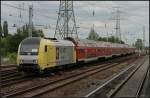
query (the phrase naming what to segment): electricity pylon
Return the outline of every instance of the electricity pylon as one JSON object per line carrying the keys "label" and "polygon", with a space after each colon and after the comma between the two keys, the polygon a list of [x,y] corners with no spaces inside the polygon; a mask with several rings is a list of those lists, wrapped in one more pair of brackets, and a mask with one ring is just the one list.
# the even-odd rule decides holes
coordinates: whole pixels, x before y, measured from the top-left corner
{"label": "electricity pylon", "polygon": [[116,31],[116,37],[120,40],[121,40],[121,36],[120,23],[120,19],[121,21],[120,16],[120,14],[121,10],[120,12],[119,7],[115,7],[116,9],[115,16],[113,20],[117,21],[116,22],[115,28],[114,28]]}
{"label": "electricity pylon", "polygon": [[68,0],[63,1],[61,0],[60,1],[58,16],[56,27],[54,37],[60,39],[66,38],[67,37],[78,38],[77,30],[76,25],[75,17],[74,14],[73,5],[73,1],[71,0],[68,1]]}

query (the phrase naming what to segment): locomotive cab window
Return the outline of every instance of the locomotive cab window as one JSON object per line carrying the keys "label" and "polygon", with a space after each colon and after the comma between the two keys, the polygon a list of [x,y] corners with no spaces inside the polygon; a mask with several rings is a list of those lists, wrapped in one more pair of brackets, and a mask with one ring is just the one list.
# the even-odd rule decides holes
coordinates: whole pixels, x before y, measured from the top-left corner
{"label": "locomotive cab window", "polygon": [[45,45],[45,52],[47,52],[47,45]]}
{"label": "locomotive cab window", "polygon": [[31,38],[33,39],[29,38],[24,40],[23,40],[20,45],[20,55],[38,55],[38,51],[40,42],[40,38]]}

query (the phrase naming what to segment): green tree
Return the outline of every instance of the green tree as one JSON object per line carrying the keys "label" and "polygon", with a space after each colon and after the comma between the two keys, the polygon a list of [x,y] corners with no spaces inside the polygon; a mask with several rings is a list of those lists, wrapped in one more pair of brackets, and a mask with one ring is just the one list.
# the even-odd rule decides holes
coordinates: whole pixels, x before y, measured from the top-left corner
{"label": "green tree", "polygon": [[[24,39],[24,38],[28,37],[28,32],[29,26],[27,24],[22,27],[17,29],[17,33]],[[36,27],[33,27],[32,32],[32,36],[35,37],[44,37],[44,34],[42,30],[38,30],[34,28]]]}
{"label": "green tree", "polygon": [[120,41],[121,44],[125,44],[125,42],[121,40]]}
{"label": "green tree", "polygon": [[135,47],[139,50],[143,50],[142,49],[143,44],[142,39],[137,39],[135,43]]}
{"label": "green tree", "polygon": [[117,37],[115,37],[115,43],[120,43],[119,38]]}
{"label": "green tree", "polygon": [[[15,63],[16,59],[16,55],[17,53],[18,47],[20,43],[24,38],[28,37],[28,25],[24,25],[23,27],[17,29],[17,32],[14,34],[9,34],[8,31],[8,26],[7,22],[4,22],[3,27],[2,29],[1,27],[1,31],[5,32],[6,33],[2,34],[2,32],[1,33],[2,36],[3,34],[5,37],[2,37],[0,42],[1,50],[0,48],[1,56],[2,58],[6,58],[10,60],[6,62],[9,63]],[[44,37],[43,31],[42,30],[38,30],[34,28],[33,29],[33,36],[36,37]]]}
{"label": "green tree", "polygon": [[1,24],[0,31],[0,37],[3,37],[3,31],[2,26]]}
{"label": "green tree", "polygon": [[[121,40],[120,40],[117,38],[113,36],[109,36],[111,37],[108,37],[108,42],[117,43],[119,43],[124,44],[125,42]],[[106,42],[107,41],[107,37],[100,37],[99,36],[98,41],[105,41]]]}
{"label": "green tree", "polygon": [[8,51],[7,44],[8,46],[7,41],[7,39],[3,37],[3,39],[2,37],[0,42],[1,50],[0,48],[1,52],[1,56],[2,56],[6,55],[7,49]]}
{"label": "green tree", "polygon": [[33,37],[44,37],[44,34],[42,30],[36,30],[35,27],[33,27],[32,34]]}
{"label": "green tree", "polygon": [[116,39],[114,36],[110,36],[108,39],[109,42],[115,43]]}
{"label": "green tree", "polygon": [[99,36],[98,41],[102,41],[102,37],[100,37]]}
{"label": "green tree", "polygon": [[[16,33],[12,35],[13,34],[8,34],[7,36],[2,38],[1,43],[0,42],[2,56],[5,56],[10,54],[11,53],[16,53],[18,49],[18,47],[20,43],[24,38],[28,37],[28,25],[24,25],[23,27],[17,29],[17,33]],[[40,37],[38,36],[44,37],[43,31],[42,30],[38,30],[34,29],[33,32],[33,36],[36,37]]]}
{"label": "green tree", "polygon": [[103,41],[107,42],[107,37],[103,37],[102,40]]}
{"label": "green tree", "polygon": [[4,37],[7,37],[8,35],[8,25],[7,21],[4,21],[3,25],[3,29]]}

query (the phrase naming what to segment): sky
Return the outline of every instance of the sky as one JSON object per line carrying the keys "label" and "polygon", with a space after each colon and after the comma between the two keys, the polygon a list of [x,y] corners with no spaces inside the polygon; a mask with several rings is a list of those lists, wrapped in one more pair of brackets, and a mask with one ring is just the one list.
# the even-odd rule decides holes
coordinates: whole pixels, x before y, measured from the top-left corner
{"label": "sky", "polygon": [[[75,20],[76,18],[76,23],[77,27],[79,27],[77,30],[79,38],[84,39],[88,37],[90,30],[94,23],[94,28],[97,33],[102,37],[106,37],[108,31],[108,36],[115,35],[115,24],[116,24],[115,20],[112,20],[115,18],[115,14],[116,8],[114,7],[119,7],[121,21],[120,19],[121,36],[122,40],[131,45],[131,44],[135,42],[137,38],[139,38],[143,39],[143,27],[145,27],[145,37],[146,45],[149,45],[149,1],[73,1]],[[54,34],[56,26],[59,8],[59,1],[1,1],[1,22],[2,24],[4,20],[7,20],[9,25],[9,32],[12,34],[16,32],[16,28],[28,23],[29,18],[28,20],[29,11],[28,13],[29,5],[33,5],[33,22],[37,29],[43,29],[44,33],[46,37],[54,37]],[[18,8],[25,9],[23,10],[19,10]],[[94,17],[93,15],[93,11],[95,12]],[[14,24],[16,24],[16,27],[13,27]],[[21,19],[19,16],[21,12]],[[106,23],[106,27],[105,29],[105,25]]]}

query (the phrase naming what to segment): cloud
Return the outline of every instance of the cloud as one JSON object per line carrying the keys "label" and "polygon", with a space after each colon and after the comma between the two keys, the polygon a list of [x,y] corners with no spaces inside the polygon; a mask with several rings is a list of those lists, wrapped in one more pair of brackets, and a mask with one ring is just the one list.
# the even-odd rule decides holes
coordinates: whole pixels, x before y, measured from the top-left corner
{"label": "cloud", "polygon": [[[81,38],[86,38],[88,35],[93,24],[94,24],[95,28],[95,31],[102,36],[106,36],[106,30],[103,25],[107,24],[108,26],[107,31],[111,34],[115,35],[115,30],[113,29],[115,26],[115,21],[110,19],[114,17],[113,11],[114,12],[115,10],[114,6],[115,7],[119,6],[122,13],[121,14],[121,31],[123,36],[123,40],[125,40],[124,36],[125,37],[129,39],[134,41],[128,41],[128,44],[131,44],[131,42],[134,42],[136,38],[142,37],[142,27],[145,26],[146,28],[146,41],[149,42],[149,2],[147,1],[74,1],[74,9],[76,21],[77,26],[81,27],[78,30],[80,39]],[[15,6],[19,7],[19,4],[23,4],[24,2],[24,7],[27,11],[22,11],[23,23],[21,24],[28,23],[28,13],[28,9],[29,5],[33,4],[33,10],[34,14],[33,19],[34,24],[49,25],[52,27],[49,29],[43,29],[45,33],[46,36],[53,37],[57,21],[59,6],[59,1],[1,1],[2,5],[1,8],[1,12],[2,22],[5,20],[9,21],[10,31],[14,32],[14,30],[11,26],[15,23],[19,25],[19,19],[18,14],[19,16],[19,10],[2,4],[4,4],[4,3]],[[130,36],[130,34],[126,34],[126,32],[129,32],[133,33],[134,37]],[[94,17],[93,15],[93,10],[95,13]],[[141,36],[137,36],[138,34],[141,35]],[[9,15],[12,14],[12,16]],[[46,27],[41,27],[44,28]]]}

